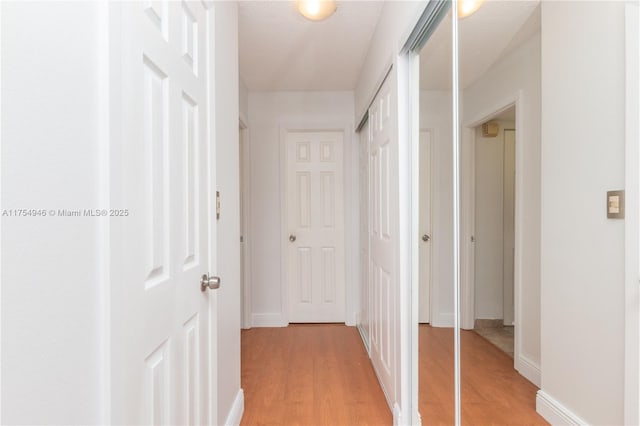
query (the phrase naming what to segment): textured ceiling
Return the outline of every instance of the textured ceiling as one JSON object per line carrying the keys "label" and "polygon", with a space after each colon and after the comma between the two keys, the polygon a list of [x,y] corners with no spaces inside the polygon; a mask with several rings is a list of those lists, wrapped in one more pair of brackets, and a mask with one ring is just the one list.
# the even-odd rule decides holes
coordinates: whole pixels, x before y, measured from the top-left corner
{"label": "textured ceiling", "polygon": [[[540,28],[540,14],[539,1],[509,1],[487,0],[476,13],[459,21],[459,75],[461,88],[466,88],[474,82],[496,62],[507,55],[535,34]],[[422,90],[449,90],[451,86],[451,18],[449,13],[424,47],[420,54],[420,85]]]}
{"label": "textured ceiling", "polygon": [[354,89],[382,7],[382,1],[337,1],[337,12],[325,21],[313,22],[302,17],[296,10],[294,1],[263,1],[239,1],[239,49],[240,75],[249,90],[257,91],[278,90],[350,90]]}

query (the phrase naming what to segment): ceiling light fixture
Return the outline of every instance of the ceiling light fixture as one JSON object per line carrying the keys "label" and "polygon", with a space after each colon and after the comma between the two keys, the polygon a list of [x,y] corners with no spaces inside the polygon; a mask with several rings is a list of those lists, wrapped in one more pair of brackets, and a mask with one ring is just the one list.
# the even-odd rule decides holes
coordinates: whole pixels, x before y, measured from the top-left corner
{"label": "ceiling light fixture", "polygon": [[323,20],[331,16],[335,12],[337,8],[335,0],[297,0],[296,2],[298,11],[306,18],[315,21]]}
{"label": "ceiling light fixture", "polygon": [[461,19],[469,16],[476,12],[480,8],[484,1],[485,0],[458,0],[458,17]]}

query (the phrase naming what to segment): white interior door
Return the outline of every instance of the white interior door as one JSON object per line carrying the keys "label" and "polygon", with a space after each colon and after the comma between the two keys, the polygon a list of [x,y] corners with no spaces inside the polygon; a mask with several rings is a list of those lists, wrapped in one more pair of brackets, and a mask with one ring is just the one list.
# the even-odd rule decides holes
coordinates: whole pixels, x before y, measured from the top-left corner
{"label": "white interior door", "polygon": [[215,313],[210,311],[211,290],[201,291],[201,276],[208,273],[210,258],[208,235],[215,221],[208,219],[208,177],[214,174],[209,131],[209,59],[208,12],[201,2],[125,2],[112,6],[122,19],[113,20],[121,26],[114,29],[114,40],[120,40],[120,73],[113,79],[114,151],[112,157],[112,205],[129,210],[129,216],[112,219],[112,343],[111,420],[112,424],[148,424],[159,425],[180,424],[203,425],[216,418],[210,407],[210,378],[215,369],[210,367],[210,331],[215,330]]}
{"label": "white interior door", "polygon": [[503,313],[504,325],[510,326],[514,324],[514,260],[515,238],[515,161],[516,139],[516,131],[512,129],[504,129],[504,158],[503,221],[503,254],[504,258],[503,265]]}
{"label": "white interior door", "polygon": [[419,182],[419,221],[420,235],[417,237],[420,239],[419,248],[419,323],[430,323],[430,299],[432,274],[431,255],[431,237],[432,233],[431,206],[431,197],[432,177],[431,156],[432,135],[430,130],[425,130],[420,132],[420,144],[419,151],[420,155]]}
{"label": "white interior door", "polygon": [[394,130],[392,120],[396,113],[394,109],[392,85],[394,78],[390,75],[380,89],[369,111],[370,131],[370,265],[369,279],[371,284],[371,359],[383,389],[389,401],[394,401],[395,384],[394,380],[396,349],[396,339],[395,332],[397,319],[395,310],[397,289],[397,282],[395,262],[397,237],[394,226],[398,223],[398,200],[397,191],[393,189],[398,187],[398,146],[391,141]]}
{"label": "white interior door", "polygon": [[343,183],[343,132],[316,132],[296,131],[286,133],[287,153],[287,193],[289,245],[288,255],[289,275],[289,322],[344,322],[345,314],[344,214]]}

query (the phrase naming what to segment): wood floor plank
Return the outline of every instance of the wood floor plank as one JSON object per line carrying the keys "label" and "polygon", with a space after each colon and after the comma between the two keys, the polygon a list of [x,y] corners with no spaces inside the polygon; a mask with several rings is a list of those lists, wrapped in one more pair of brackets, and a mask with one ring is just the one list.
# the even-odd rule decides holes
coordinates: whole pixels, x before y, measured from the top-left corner
{"label": "wood floor plank", "polygon": [[[260,328],[242,331],[242,384],[245,394],[245,409],[242,426],[283,425],[317,426],[392,425],[391,414],[359,335],[354,327],[332,324],[309,324],[277,328]],[[535,412],[535,395],[537,388],[513,370],[513,359],[474,332],[462,332],[462,425],[544,425],[548,424]],[[419,407],[423,425],[452,425],[454,421],[453,378],[453,330],[420,325],[419,359],[420,379]]]}
{"label": "wood floor plank", "polygon": [[[461,331],[461,373],[462,425],[545,425],[549,424],[535,412],[535,400],[537,388],[518,373],[513,367],[513,359],[488,341],[472,331]],[[454,420],[453,328],[434,328],[427,325],[419,325],[419,409],[424,425],[452,425]]]}
{"label": "wood floor plank", "polygon": [[242,384],[245,394],[245,409],[242,426],[273,425],[294,425],[315,426],[392,425],[392,416],[358,332],[356,328],[333,324],[310,324],[306,325],[293,325],[283,328],[260,328],[242,331]]}

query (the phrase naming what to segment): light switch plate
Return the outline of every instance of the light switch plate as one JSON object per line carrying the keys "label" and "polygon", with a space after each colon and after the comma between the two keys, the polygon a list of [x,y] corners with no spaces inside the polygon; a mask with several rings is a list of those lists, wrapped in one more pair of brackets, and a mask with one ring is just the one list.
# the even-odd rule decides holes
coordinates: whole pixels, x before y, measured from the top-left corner
{"label": "light switch plate", "polygon": [[614,219],[624,218],[625,204],[625,195],[624,190],[619,190],[615,191],[607,191],[607,218]]}

